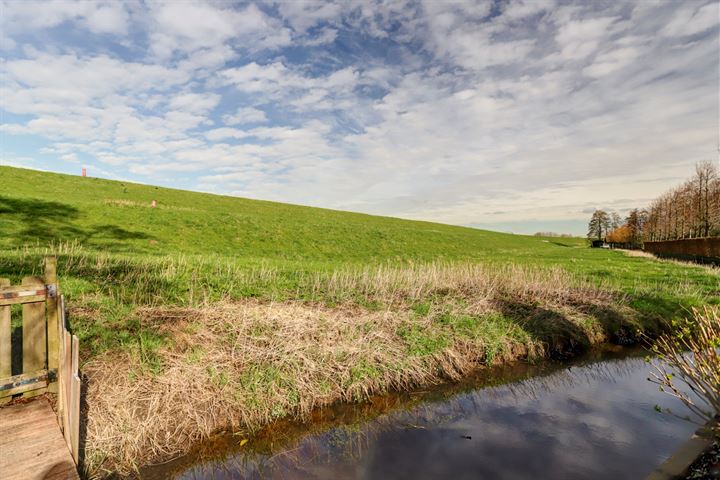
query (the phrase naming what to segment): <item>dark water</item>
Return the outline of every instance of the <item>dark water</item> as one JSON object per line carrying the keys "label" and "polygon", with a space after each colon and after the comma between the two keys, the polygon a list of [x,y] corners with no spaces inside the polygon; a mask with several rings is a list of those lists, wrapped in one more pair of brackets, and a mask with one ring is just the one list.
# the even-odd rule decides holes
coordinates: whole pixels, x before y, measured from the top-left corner
{"label": "dark water", "polygon": [[546,363],[536,366],[522,364],[484,371],[461,384],[448,385],[422,392],[377,397],[367,404],[340,406],[315,412],[311,421],[303,425],[280,421],[239,447],[240,436],[228,436],[199,446],[193,454],[141,472],[145,478],[212,479],[248,478],[401,479],[641,479],[664,461],[696,428],[693,424],[654,410],[656,403],[684,414],[681,404],[646,380],[650,369],[641,350],[616,350],[595,353],[570,363]]}

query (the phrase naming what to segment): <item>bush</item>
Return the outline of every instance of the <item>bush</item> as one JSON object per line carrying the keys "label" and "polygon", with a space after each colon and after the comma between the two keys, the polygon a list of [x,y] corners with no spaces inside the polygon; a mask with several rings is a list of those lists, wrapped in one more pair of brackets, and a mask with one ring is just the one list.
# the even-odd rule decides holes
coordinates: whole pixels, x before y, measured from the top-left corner
{"label": "bush", "polygon": [[701,310],[693,309],[693,318],[676,323],[673,333],[661,337],[652,348],[659,361],[653,363],[655,370],[649,380],[659,385],[661,390],[680,399],[694,415],[707,422],[712,421],[720,412],[720,307],[705,307]]}

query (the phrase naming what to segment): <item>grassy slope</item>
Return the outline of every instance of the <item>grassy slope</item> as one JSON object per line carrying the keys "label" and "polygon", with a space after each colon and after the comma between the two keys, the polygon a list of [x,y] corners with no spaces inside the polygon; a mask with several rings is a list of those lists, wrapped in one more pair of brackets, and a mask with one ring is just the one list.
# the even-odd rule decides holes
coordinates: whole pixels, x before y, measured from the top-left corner
{"label": "grassy slope", "polygon": [[[84,246],[106,252],[154,256],[172,254],[224,255],[247,264],[263,262],[306,269],[333,268],[339,265],[387,262],[404,263],[423,261],[455,260],[562,266],[570,271],[608,280],[627,286],[635,283],[703,281],[703,270],[658,263],[639,258],[627,258],[620,252],[587,249],[583,239],[549,239],[500,233],[447,225],[206,194],[91,178],[84,178],[0,166],[0,249],[64,241],[78,241]],[[153,198],[160,203],[157,209],[148,208]]]}
{"label": "grassy slope", "polygon": [[[527,254],[530,250],[545,253],[553,249],[536,239],[445,225],[207,194],[90,178],[85,178],[4,167],[0,167],[2,182],[0,197],[2,238],[0,244],[5,247],[18,246],[29,241],[73,240],[79,237],[84,245],[119,252],[162,254],[180,252],[191,254],[215,253],[253,259],[275,259],[332,262],[392,260],[482,259],[511,252]],[[158,209],[148,208],[153,199],[158,201]]]}
{"label": "grassy slope", "polygon": [[[83,247],[81,255],[60,257],[65,293],[121,317],[128,304],[190,304],[198,302],[194,284],[199,284],[204,300],[253,296],[303,297],[308,291],[306,274],[379,264],[400,266],[439,261],[453,262],[464,261],[494,265],[559,266],[573,275],[633,296],[633,308],[669,316],[691,305],[718,298],[718,278],[705,269],[640,258],[629,258],[620,252],[587,248],[583,239],[549,239],[500,233],[461,227],[183,191],[122,182],[0,167],[0,271],[0,275],[17,278],[37,270],[41,248],[19,253],[17,247],[75,242]],[[272,278],[259,279],[257,274],[235,281],[239,274],[266,268],[273,270]],[[88,331],[86,335],[110,335],[114,332]],[[149,208],[151,200],[157,200],[158,208]]]}
{"label": "grassy slope", "polygon": [[[517,356],[551,342],[588,344],[627,329],[646,328],[684,313],[689,306],[720,301],[719,275],[702,267],[628,256],[621,252],[587,248],[583,239],[557,239],[512,235],[444,225],[204,194],[134,184],[0,167],[0,276],[17,280],[23,275],[38,274],[44,253],[58,253],[61,287],[70,301],[72,327],[80,337],[85,362],[90,383],[89,468],[126,469],[149,458],[147,451],[171,453],[187,448],[169,443],[167,434],[180,413],[158,387],[158,372],[181,371],[171,385],[187,399],[182,381],[196,378],[194,386],[225,405],[202,413],[203,405],[187,404],[193,412],[183,430],[189,438],[201,438],[240,413],[243,418],[229,423],[235,428],[256,426],[283,415],[307,411],[313,406],[342,399],[356,398],[391,387],[400,388],[466,372],[480,363]],[[206,307],[215,301],[250,297],[319,301],[324,307],[295,302],[287,308],[310,308],[276,325],[277,307],[267,303]],[[150,405],[167,405],[167,412],[155,414],[154,435],[144,428],[151,411],[133,407],[141,396]],[[117,386],[137,389],[138,398],[110,398],[102,392]],[[106,419],[128,414],[124,431]],[[247,340],[247,351],[236,359],[239,338]],[[317,338],[326,338],[333,320],[329,344],[317,349]],[[217,356],[205,372],[204,356]],[[198,310],[179,311],[180,307],[204,307]],[[227,321],[214,319],[219,310]],[[279,346],[289,350],[278,356]]]}

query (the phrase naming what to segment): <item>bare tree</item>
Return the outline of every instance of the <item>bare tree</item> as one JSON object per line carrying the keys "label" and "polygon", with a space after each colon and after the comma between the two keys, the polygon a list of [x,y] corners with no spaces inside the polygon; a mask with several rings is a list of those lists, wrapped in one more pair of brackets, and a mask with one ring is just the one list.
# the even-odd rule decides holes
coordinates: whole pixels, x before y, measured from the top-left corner
{"label": "bare tree", "polygon": [[647,212],[643,235],[644,239],[648,241],[668,240],[712,236],[720,236],[720,173],[716,163],[705,161],[697,164],[695,174],[692,178],[676,188],[661,195],[652,202]]}
{"label": "bare tree", "polygon": [[640,247],[642,243],[644,225],[646,222],[644,212],[638,209],[632,209],[629,213],[624,226],[627,228],[627,243],[634,247]]}
{"label": "bare tree", "polygon": [[709,161],[704,161],[696,164],[696,174],[695,178],[697,185],[696,197],[698,204],[698,219],[700,230],[702,236],[709,236],[713,214],[710,209],[711,205],[715,203],[711,198],[710,194],[711,188],[717,178],[718,174],[716,165]]}

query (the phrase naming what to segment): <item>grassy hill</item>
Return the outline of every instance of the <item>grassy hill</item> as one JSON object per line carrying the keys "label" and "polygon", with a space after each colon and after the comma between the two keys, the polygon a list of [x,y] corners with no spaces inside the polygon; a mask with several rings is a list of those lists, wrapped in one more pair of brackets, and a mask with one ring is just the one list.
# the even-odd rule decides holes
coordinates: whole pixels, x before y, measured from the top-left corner
{"label": "grassy hill", "polygon": [[[298,271],[326,271],[348,266],[401,265],[441,261],[561,267],[569,272],[628,291],[635,287],[662,284],[668,286],[699,285],[701,291],[716,292],[715,278],[706,276],[707,270],[651,261],[645,258],[629,258],[621,252],[587,248],[585,239],[547,238],[507,234],[462,227],[193,192],[94,178],[88,178],[0,166],[0,247],[6,251],[20,247],[74,244],[89,252],[98,252],[128,261],[150,264],[168,256],[182,257],[205,264],[213,259],[238,267],[270,266],[291,275]],[[157,201],[156,209],[150,206],[153,200]],[[16,273],[6,268],[4,274]]]}
{"label": "grassy hill", "polygon": [[[400,260],[422,261],[444,259],[488,259],[494,256],[553,256],[559,246],[540,239],[440,224],[361,214],[178,190],[93,178],[87,178],[6,167],[0,167],[2,186],[0,193],[0,247],[15,247],[38,242],[77,241],[88,247],[118,253],[149,254],[159,255],[172,253],[228,255],[250,259],[297,260],[329,262]],[[585,246],[581,239],[561,239],[562,246]],[[153,200],[157,200],[157,208],[150,208]]]}

